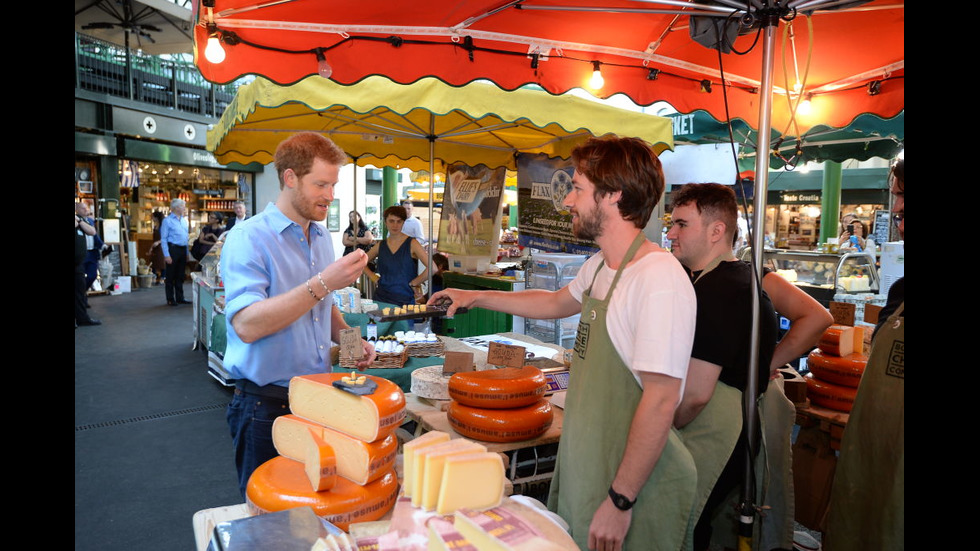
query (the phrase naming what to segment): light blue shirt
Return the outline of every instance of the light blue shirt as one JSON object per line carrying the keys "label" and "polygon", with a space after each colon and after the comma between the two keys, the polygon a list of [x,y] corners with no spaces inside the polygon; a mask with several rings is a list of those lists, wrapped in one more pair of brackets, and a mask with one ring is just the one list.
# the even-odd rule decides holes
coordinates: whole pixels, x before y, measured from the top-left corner
{"label": "light blue shirt", "polygon": [[252,304],[284,293],[310,280],[318,297],[324,292],[315,276],[335,260],[331,236],[323,226],[311,222],[309,243],[301,227],[287,217],[271,202],[261,214],[235,224],[227,236],[220,255],[221,273],[225,289],[227,337],[224,365],[232,378],[249,380],[258,385],[274,384],[286,387],[293,376],[326,372],[330,370],[331,316],[334,303],[329,296],[286,328],[251,343],[245,343],[238,336],[231,322],[237,313]]}
{"label": "light blue shirt", "polygon": [[164,257],[170,257],[169,246],[171,244],[187,246],[188,242],[188,230],[183,218],[178,218],[174,213],[170,213],[163,220],[160,227],[161,245],[161,249]]}

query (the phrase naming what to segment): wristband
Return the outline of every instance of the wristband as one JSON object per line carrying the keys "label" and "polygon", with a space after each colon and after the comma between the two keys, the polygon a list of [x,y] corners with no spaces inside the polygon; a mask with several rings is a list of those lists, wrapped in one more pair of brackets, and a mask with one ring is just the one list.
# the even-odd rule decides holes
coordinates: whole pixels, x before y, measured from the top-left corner
{"label": "wristband", "polygon": [[618,509],[624,511],[631,509],[636,502],[635,499],[631,501],[625,496],[616,492],[611,485],[609,491],[609,495],[614,506]]}
{"label": "wristband", "polygon": [[316,275],[318,279],[319,282],[324,289],[327,295],[329,295],[331,291],[322,279],[322,278],[319,272]]}

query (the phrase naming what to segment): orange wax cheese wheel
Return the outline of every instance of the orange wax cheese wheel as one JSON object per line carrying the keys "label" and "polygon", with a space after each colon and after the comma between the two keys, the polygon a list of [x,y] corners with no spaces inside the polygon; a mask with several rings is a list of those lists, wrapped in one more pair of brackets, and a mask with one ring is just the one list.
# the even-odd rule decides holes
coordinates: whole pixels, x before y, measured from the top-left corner
{"label": "orange wax cheese wheel", "polygon": [[396,435],[392,433],[382,439],[369,443],[291,414],[278,417],[273,424],[272,433],[273,443],[279,455],[303,462],[306,438],[305,434],[312,430],[334,449],[337,460],[337,469],[338,475],[358,484],[363,485],[376,480],[394,467],[397,454],[398,443]]}
{"label": "orange wax cheese wheel", "polygon": [[548,430],[553,420],[552,404],[544,398],[529,406],[509,409],[488,409],[471,407],[452,400],[447,411],[447,417],[453,429],[465,437],[488,442],[513,442],[536,438]]}
{"label": "orange wax cheese wheel", "polygon": [[364,376],[378,384],[373,394],[360,396],[335,388],[332,383],[349,375],[341,373],[324,373],[293,377],[288,388],[291,413],[366,442],[374,442],[392,433],[402,422],[405,416],[405,397],[400,387],[386,379],[368,375]]}
{"label": "orange wax cheese wheel", "polygon": [[308,437],[304,460],[304,469],[314,491],[324,491],[333,488],[337,479],[337,459],[332,447],[313,431],[307,431]]}
{"label": "orange wax cheese wheel", "polygon": [[845,412],[850,412],[857,394],[857,389],[826,382],[814,377],[812,372],[806,375],[807,395],[811,402],[817,405],[833,410]]}
{"label": "orange wax cheese wheel", "polygon": [[854,328],[849,326],[841,325],[831,325],[823,333],[818,342],[818,347],[827,354],[838,356],[846,356],[854,352]]}
{"label": "orange wax cheese wheel", "polygon": [[403,494],[407,497],[413,497],[416,491],[415,479],[417,478],[415,473],[418,471],[416,457],[421,450],[427,447],[436,445],[450,441],[450,434],[439,431],[430,431],[415,438],[402,445],[403,461]]}
{"label": "orange wax cheese wheel", "polygon": [[808,355],[807,366],[815,378],[827,382],[857,389],[865,369],[868,357],[856,352],[843,357],[833,356],[825,353],[817,347]]}
{"label": "orange wax cheese wheel", "polygon": [[537,403],[544,395],[548,387],[546,377],[537,367],[525,366],[520,368],[512,367],[479,371],[455,373],[450,379],[448,387],[450,398],[464,405],[481,408],[504,409],[528,406]]}
{"label": "orange wax cheese wheel", "polygon": [[382,518],[393,506],[397,498],[398,484],[395,471],[391,470],[372,483],[362,486],[338,477],[336,485],[328,491],[316,492],[312,491],[302,463],[284,457],[278,456],[259,466],[250,477],[246,491],[246,499],[251,515],[262,514],[306,506],[311,507],[317,515],[347,532],[351,523],[373,521]]}

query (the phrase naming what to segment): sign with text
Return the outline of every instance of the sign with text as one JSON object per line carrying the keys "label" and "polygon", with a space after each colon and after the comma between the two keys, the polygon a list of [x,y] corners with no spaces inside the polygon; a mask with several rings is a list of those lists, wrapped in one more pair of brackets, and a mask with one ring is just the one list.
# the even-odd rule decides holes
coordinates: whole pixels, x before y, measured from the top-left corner
{"label": "sign with text", "polygon": [[882,307],[877,305],[869,304],[865,306],[864,317],[865,322],[877,325]]}
{"label": "sign with text", "polygon": [[487,363],[492,365],[508,367],[523,367],[526,355],[526,348],[519,346],[509,345],[496,342],[490,342],[487,355]]}
{"label": "sign with text", "polygon": [[593,241],[575,237],[572,232],[572,216],[563,204],[566,196],[572,190],[572,177],[574,169],[570,161],[545,155],[518,154],[517,159],[517,170],[519,213],[519,242],[521,246],[556,252],[591,255],[598,250]]}
{"label": "sign with text", "polygon": [[443,199],[443,207],[439,227],[439,251],[457,255],[478,256],[496,259],[499,239],[502,210],[502,200],[506,171],[503,167],[491,169],[483,165],[473,167],[458,164],[449,166]]}
{"label": "sign with text", "polygon": [[443,374],[451,374],[461,372],[468,372],[474,370],[473,353],[468,352],[446,351],[444,354]]}
{"label": "sign with text", "polygon": [[855,321],[855,317],[856,305],[852,303],[830,302],[829,305],[829,310],[834,320],[834,324],[853,326]]}
{"label": "sign with text", "polygon": [[364,358],[364,350],[361,337],[360,328],[349,328],[340,330],[340,357],[347,359],[360,360]]}

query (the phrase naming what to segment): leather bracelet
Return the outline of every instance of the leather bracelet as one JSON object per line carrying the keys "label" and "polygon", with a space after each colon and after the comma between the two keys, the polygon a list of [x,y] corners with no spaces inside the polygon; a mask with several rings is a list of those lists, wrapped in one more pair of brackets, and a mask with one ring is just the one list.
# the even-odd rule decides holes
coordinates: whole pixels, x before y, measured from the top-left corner
{"label": "leather bracelet", "polygon": [[318,271],[316,275],[317,277],[319,282],[324,289],[327,295],[328,295],[332,292],[331,291],[322,279],[322,278],[319,272]]}
{"label": "leather bracelet", "polygon": [[324,297],[316,297],[316,296],[312,290],[308,279],[307,281],[306,279],[306,286],[309,293],[315,300],[319,301],[323,301],[326,297],[327,295],[322,296]]}

